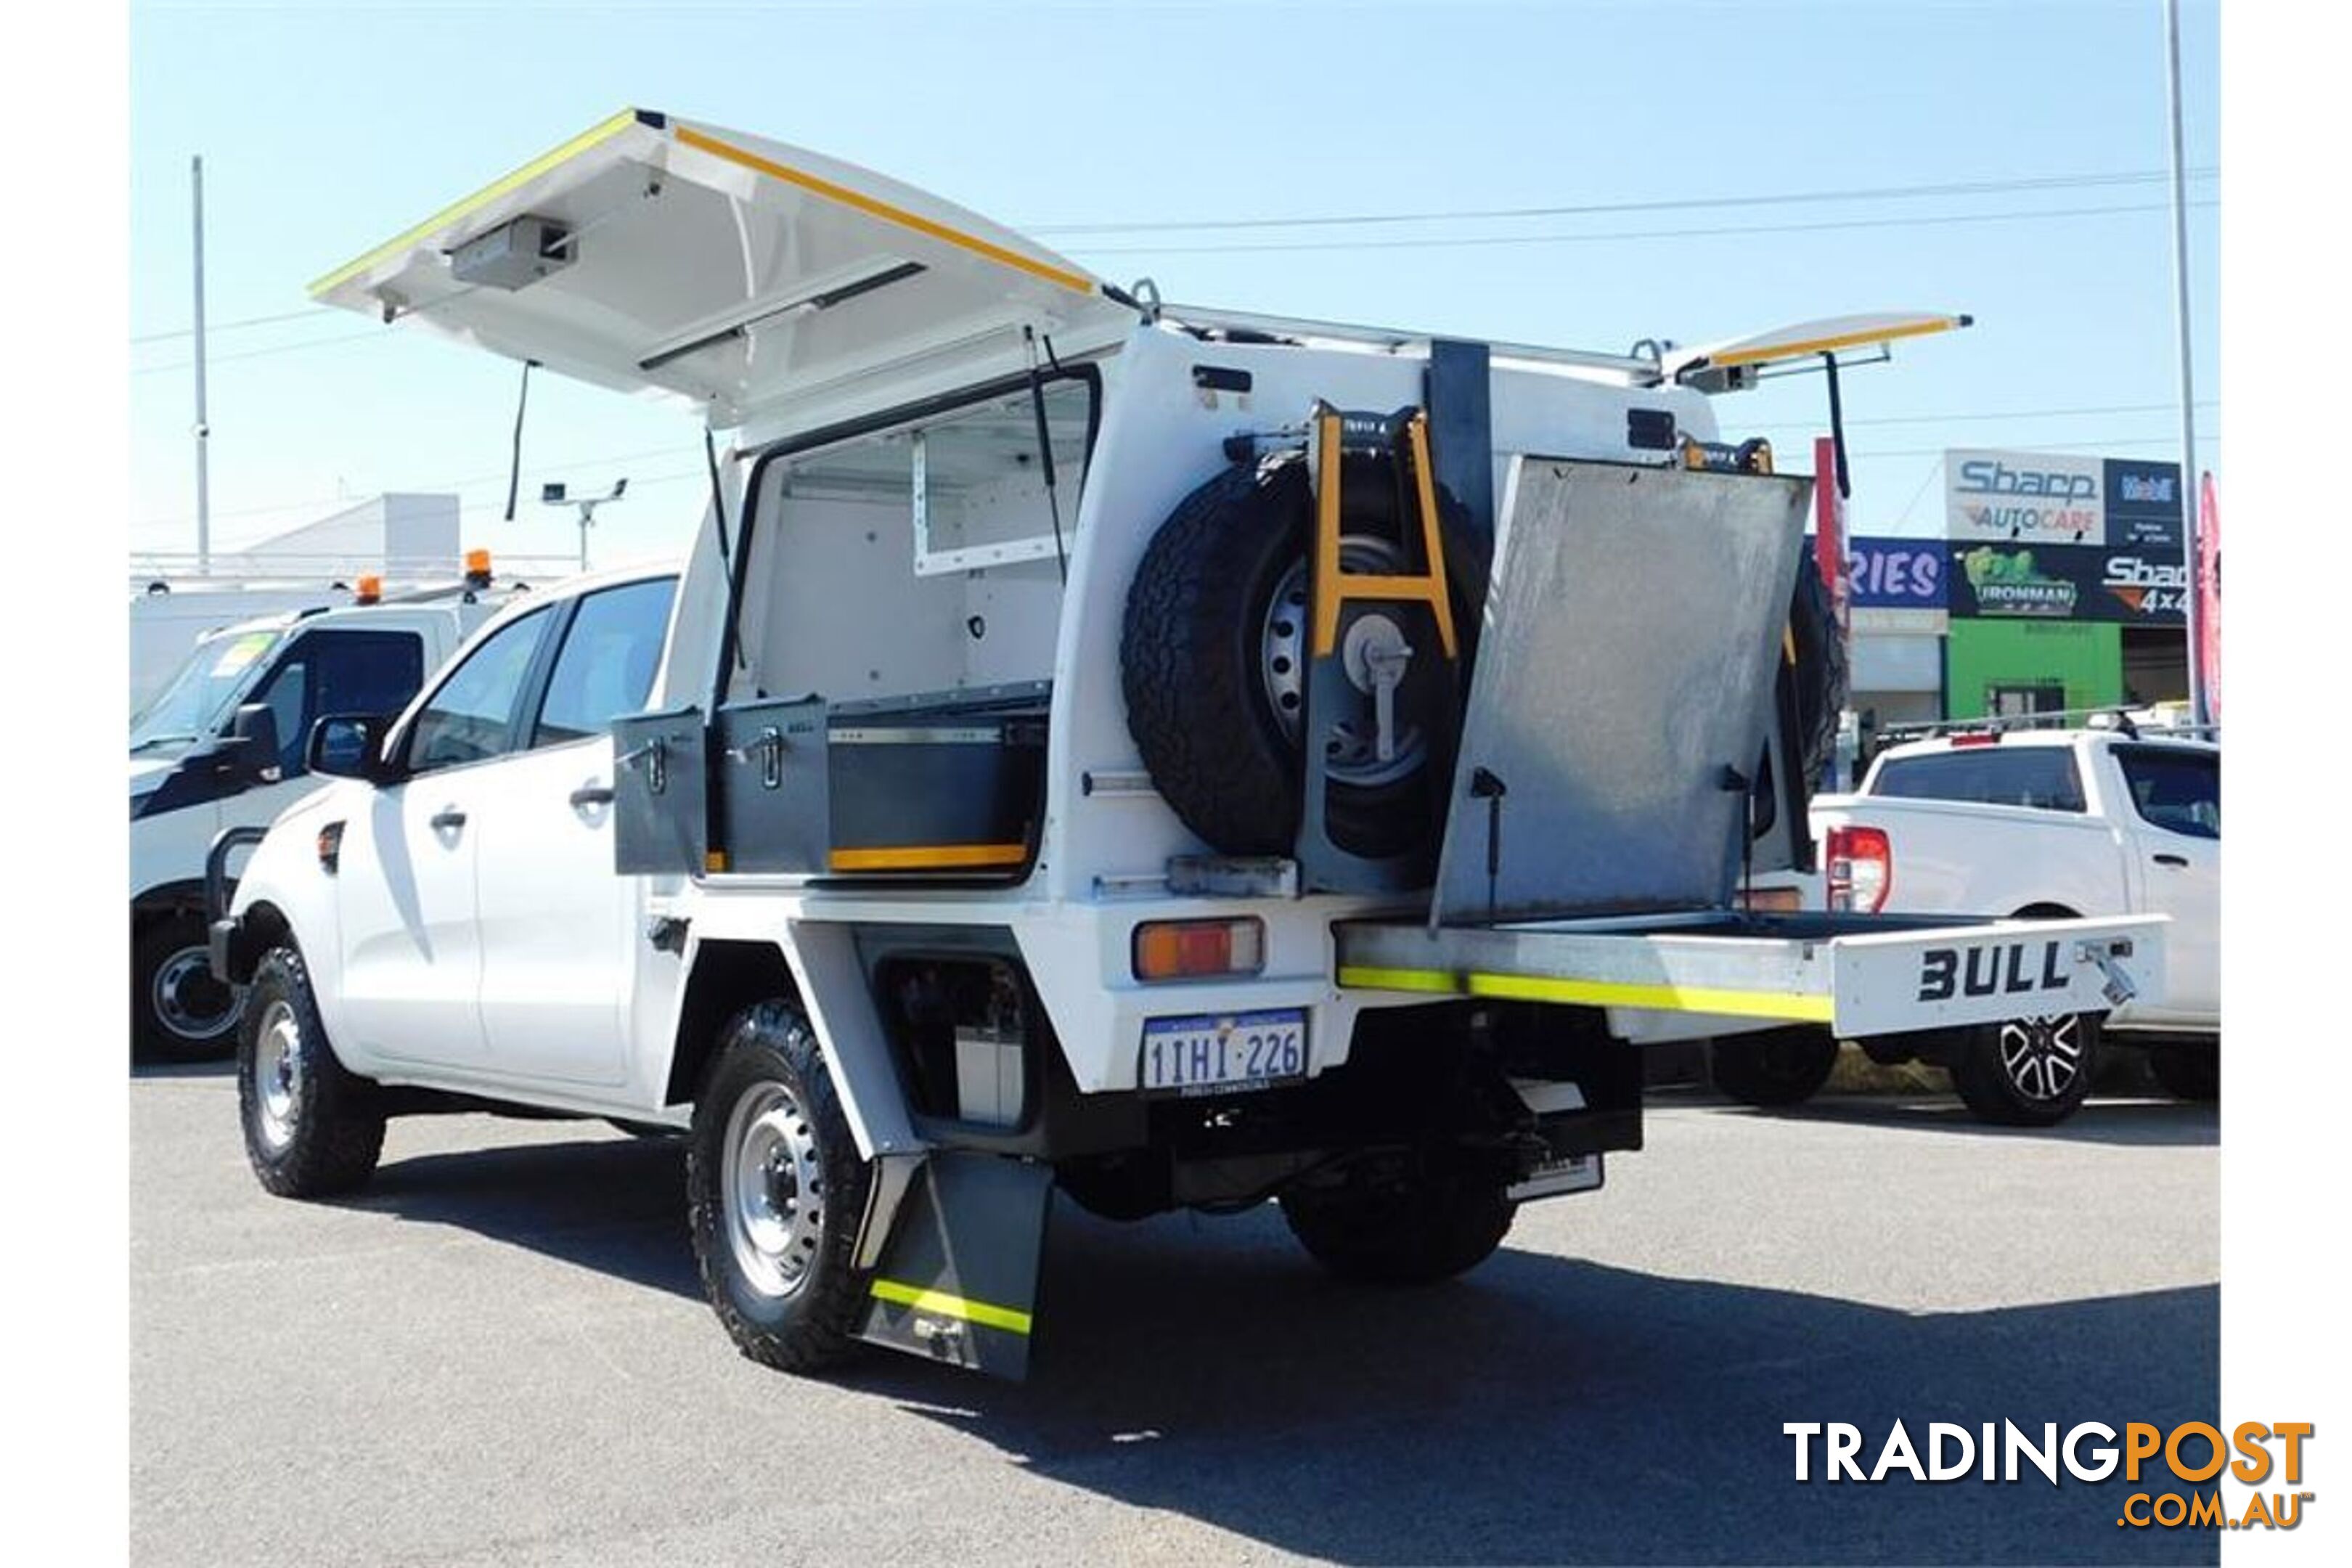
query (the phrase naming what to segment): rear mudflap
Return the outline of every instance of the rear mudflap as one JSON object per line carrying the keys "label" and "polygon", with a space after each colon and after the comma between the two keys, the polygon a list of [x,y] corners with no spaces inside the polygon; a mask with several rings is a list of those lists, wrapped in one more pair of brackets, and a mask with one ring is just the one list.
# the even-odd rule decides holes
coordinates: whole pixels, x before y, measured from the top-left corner
{"label": "rear mudflap", "polygon": [[1015,1381],[1025,1377],[1055,1173],[1049,1165],[989,1154],[947,1151],[932,1152],[914,1175],[875,1268],[858,1337],[868,1342]]}

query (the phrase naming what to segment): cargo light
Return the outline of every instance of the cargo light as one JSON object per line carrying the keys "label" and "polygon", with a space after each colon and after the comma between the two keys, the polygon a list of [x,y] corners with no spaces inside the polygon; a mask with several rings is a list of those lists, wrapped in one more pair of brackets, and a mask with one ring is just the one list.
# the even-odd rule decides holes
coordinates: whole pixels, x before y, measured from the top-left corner
{"label": "cargo light", "polygon": [[1255,916],[1226,920],[1146,922],[1135,928],[1132,945],[1132,970],[1138,980],[1155,981],[1260,973],[1264,961],[1264,926]]}
{"label": "cargo light", "polygon": [[1867,826],[1832,826],[1826,837],[1827,904],[1832,910],[1862,913],[1877,913],[1886,902],[1892,885],[1891,843],[1885,830]]}

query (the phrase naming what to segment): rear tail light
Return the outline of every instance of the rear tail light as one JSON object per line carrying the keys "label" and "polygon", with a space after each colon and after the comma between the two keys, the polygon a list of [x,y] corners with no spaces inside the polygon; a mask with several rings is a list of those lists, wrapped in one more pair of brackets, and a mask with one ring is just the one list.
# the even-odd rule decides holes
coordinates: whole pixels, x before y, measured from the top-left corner
{"label": "rear tail light", "polygon": [[1264,963],[1264,927],[1257,918],[1223,920],[1148,922],[1135,928],[1132,948],[1132,971],[1138,980],[1151,981],[1258,973]]}
{"label": "rear tail light", "polygon": [[1827,903],[1832,910],[1874,914],[1885,906],[1892,886],[1891,846],[1885,831],[1869,826],[1832,826],[1827,834],[1826,851]]}

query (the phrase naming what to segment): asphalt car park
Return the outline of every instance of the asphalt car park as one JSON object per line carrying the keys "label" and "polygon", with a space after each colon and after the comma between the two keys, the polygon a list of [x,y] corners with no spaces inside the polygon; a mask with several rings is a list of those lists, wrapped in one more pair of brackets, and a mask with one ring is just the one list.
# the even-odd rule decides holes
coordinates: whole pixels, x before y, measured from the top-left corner
{"label": "asphalt car park", "polygon": [[1298,1556],[1379,1562],[1882,1560],[1923,1541],[1954,1560],[2210,1559],[2210,1535],[2116,1529],[2120,1486],[1990,1484],[1843,1486],[1796,1483],[1783,1421],[2109,1423],[2206,1418],[2218,1405],[2217,1118],[2212,1108],[2106,1097],[2053,1131],[1992,1131],[1940,1096],[1831,1096],[1791,1114],[1758,1113],[1689,1089],[1655,1096],[1644,1151],[1610,1163],[1610,1202],[1559,1200],[1525,1207],[1503,1251],[1464,1279],[1419,1291],[1371,1292],[1335,1285],[1292,1244],[1274,1209],[1116,1226],[1058,1205],[1049,1241],[1036,1369],[1018,1386],[875,1352],[826,1382],[781,1376],[739,1357],[703,1306],[686,1237],[680,1147],[584,1123],[445,1117],[395,1121],[376,1182],[351,1201],[297,1205],[265,1197],[245,1166],[227,1069],[145,1068],[131,1079],[131,1551],[144,1563],[1259,1560]]}

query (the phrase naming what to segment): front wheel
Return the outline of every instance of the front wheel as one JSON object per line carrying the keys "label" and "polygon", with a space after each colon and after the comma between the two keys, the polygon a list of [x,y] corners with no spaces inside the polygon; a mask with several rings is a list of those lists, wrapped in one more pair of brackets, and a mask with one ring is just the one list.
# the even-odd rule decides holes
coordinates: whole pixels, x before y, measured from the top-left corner
{"label": "front wheel", "polygon": [[1385,1285],[1425,1284],[1458,1275],[1481,1263],[1497,1248],[1514,1222],[1517,1205],[1506,1194],[1502,1181],[1473,1173],[1425,1167],[1387,1181],[1359,1180],[1333,1188],[1301,1187],[1284,1194],[1279,1201],[1288,1226],[1307,1253],[1332,1273],[1350,1281]]}
{"label": "front wheel", "polygon": [[1715,1040],[1710,1053],[1715,1087],[1732,1098],[1753,1107],[1778,1107],[1798,1104],[1811,1098],[1827,1081],[1838,1057],[1838,1042],[1827,1029],[1801,1026],[1764,1031]]}
{"label": "front wheel", "polygon": [[266,1191],[299,1199],[331,1195],[356,1189],[370,1178],[380,1158],[386,1121],[374,1083],[347,1071],[332,1053],[301,956],[290,947],[278,947],[264,955],[254,975],[237,1047],[238,1103],[248,1163]]}
{"label": "front wheel", "polygon": [[210,969],[205,924],[196,915],[182,912],[155,921],[134,939],[131,997],[132,1033],[142,1053],[181,1063],[220,1059],[235,1052],[241,1001],[234,989],[214,976]]}
{"label": "front wheel", "polygon": [[813,1372],[839,1360],[855,1348],[851,1331],[866,1300],[866,1278],[854,1264],[856,1232],[865,1206],[871,1167],[860,1158],[818,1042],[803,1013],[780,999],[748,1009],[728,1024],[695,1104],[687,1162],[690,1234],[708,1300],[739,1348],[749,1358],[787,1372]]}
{"label": "front wheel", "polygon": [[1967,1030],[1949,1065],[1955,1087],[1966,1106],[1981,1121],[2000,1125],[2049,1126],[2069,1118],[2086,1098],[2093,1081],[2101,1023],[2096,1014],[2047,1016],[2010,1020]]}

